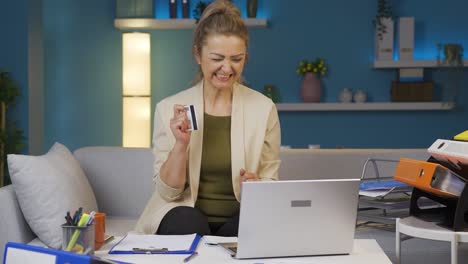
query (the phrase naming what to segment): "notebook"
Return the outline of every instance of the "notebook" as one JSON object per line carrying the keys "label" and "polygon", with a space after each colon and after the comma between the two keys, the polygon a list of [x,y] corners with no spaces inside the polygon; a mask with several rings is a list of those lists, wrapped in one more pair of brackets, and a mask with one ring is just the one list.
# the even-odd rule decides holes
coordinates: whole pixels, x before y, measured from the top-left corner
{"label": "notebook", "polygon": [[241,191],[241,203],[238,239],[237,244],[229,243],[220,243],[220,245],[229,250],[232,256],[238,259],[299,256],[347,254],[351,253],[353,245],[358,202],[359,179],[336,179],[332,180],[271,181],[267,182],[244,182]]}

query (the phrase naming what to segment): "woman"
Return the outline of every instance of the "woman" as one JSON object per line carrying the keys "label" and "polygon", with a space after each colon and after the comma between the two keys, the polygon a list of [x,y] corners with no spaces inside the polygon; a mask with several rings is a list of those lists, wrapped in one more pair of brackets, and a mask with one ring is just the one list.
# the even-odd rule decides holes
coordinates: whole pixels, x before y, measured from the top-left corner
{"label": "woman", "polygon": [[[204,12],[195,30],[193,50],[196,60],[200,67],[198,82],[195,86],[163,100],[156,106],[155,115],[153,140],[155,159],[154,167],[155,173],[154,179],[156,190],[147,205],[137,224],[136,231],[145,233],[170,234],[187,234],[196,233],[204,235],[237,236],[241,183],[245,181],[276,180],[279,166],[280,128],[276,107],[269,98],[239,83],[247,56],[248,33],[239,11],[230,1],[218,0],[209,5]],[[184,107],[188,104],[193,104],[197,113],[199,130],[189,132],[189,123]]]}

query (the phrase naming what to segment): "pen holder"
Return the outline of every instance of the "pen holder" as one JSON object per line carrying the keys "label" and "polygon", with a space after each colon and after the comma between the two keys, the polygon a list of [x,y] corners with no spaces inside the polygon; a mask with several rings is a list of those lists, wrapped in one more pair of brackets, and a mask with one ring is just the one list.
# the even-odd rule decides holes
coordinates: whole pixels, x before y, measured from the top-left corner
{"label": "pen holder", "polygon": [[62,250],[74,252],[74,253],[90,255],[94,254],[95,233],[95,229],[94,224],[90,224],[92,225],[80,227],[76,226],[62,225]]}

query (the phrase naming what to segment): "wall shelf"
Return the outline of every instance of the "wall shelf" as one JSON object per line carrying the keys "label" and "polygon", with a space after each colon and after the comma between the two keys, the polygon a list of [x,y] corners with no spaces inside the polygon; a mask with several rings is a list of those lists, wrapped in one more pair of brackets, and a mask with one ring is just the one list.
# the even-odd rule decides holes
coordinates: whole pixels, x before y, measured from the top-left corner
{"label": "wall shelf", "polygon": [[[157,29],[191,29],[195,27],[195,19],[157,19],[135,18],[130,18],[126,19],[115,19],[114,24],[115,28],[122,30],[129,30],[144,29],[148,30]],[[263,28],[267,26],[267,19],[248,18],[243,20],[247,27],[252,27]]]}
{"label": "wall shelf", "polygon": [[278,111],[417,111],[440,110],[451,110],[455,108],[455,102],[375,102],[373,103],[278,103],[276,106]]}
{"label": "wall shelf", "polygon": [[[393,60],[395,61],[374,61],[372,67],[378,69],[382,69],[389,68],[387,69],[402,68],[438,68],[451,67],[455,67],[457,66],[452,66],[438,65],[437,60],[424,60],[402,61],[397,61]],[[468,60],[464,60],[463,63],[463,67],[468,67]]]}

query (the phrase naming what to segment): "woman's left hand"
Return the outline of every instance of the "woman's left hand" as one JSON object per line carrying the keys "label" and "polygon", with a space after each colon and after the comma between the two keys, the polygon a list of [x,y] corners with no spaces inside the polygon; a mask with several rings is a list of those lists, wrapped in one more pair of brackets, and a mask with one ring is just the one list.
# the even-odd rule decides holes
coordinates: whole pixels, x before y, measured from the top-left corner
{"label": "woman's left hand", "polygon": [[260,181],[260,179],[257,175],[257,174],[252,172],[248,172],[244,169],[242,169],[241,168],[240,173],[241,182],[248,181]]}

